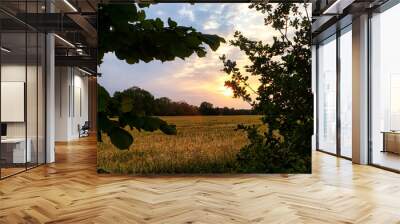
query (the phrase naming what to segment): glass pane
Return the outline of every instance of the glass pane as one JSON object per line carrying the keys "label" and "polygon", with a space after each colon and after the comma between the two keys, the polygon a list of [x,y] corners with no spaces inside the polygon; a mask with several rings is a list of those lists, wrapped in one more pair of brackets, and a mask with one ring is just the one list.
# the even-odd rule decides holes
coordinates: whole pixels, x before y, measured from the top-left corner
{"label": "glass pane", "polygon": [[400,33],[394,28],[400,20],[400,5],[397,5],[392,8],[380,14],[374,15],[371,20],[372,30],[372,53],[371,57],[372,61],[371,88],[371,99],[372,109],[371,113],[372,129],[372,163],[393,169],[400,170],[400,105],[399,101],[400,89],[400,64],[398,59]]}
{"label": "glass pane", "polygon": [[[45,35],[40,33],[26,26],[23,22],[16,20],[1,12],[0,17],[1,21],[8,21],[5,23],[0,23],[1,43],[1,69],[2,103],[0,108],[2,116],[1,118],[2,124],[2,141],[0,151],[0,158],[1,178],[10,175],[45,162],[45,145],[44,141],[45,131],[45,78],[44,74],[45,56]],[[42,13],[45,9],[45,0],[40,0],[36,1],[0,1],[1,8],[15,15],[26,12],[31,13]]]}
{"label": "glass pane", "polygon": [[1,33],[1,40],[2,50],[1,65],[1,119],[3,132],[2,133],[1,147],[2,177],[8,176],[25,170],[26,162],[30,162],[31,156],[31,150],[27,151],[26,136],[25,102],[26,80],[27,69],[26,62],[26,34],[21,32],[22,33]]}
{"label": "glass pane", "polygon": [[37,165],[38,155],[37,133],[38,131],[38,118],[37,120],[38,112],[38,106],[37,108],[38,100],[38,89],[37,85],[38,75],[38,66],[37,68],[38,60],[38,48],[37,50],[38,42],[38,36],[36,32],[30,32],[26,34],[28,39],[27,43],[28,53],[27,57],[28,61],[27,66],[27,80],[26,84],[27,88],[26,100],[27,106],[27,140],[28,146],[27,148],[29,153],[27,155],[31,157],[28,160],[28,168],[33,167]]}
{"label": "glass pane", "polygon": [[[30,157],[32,157],[28,160],[27,167],[29,168],[37,166],[38,162],[38,81],[39,69],[38,71],[39,58],[38,56],[39,52],[38,48],[39,42],[39,36],[36,30],[28,29],[27,32],[27,77],[26,84],[27,88],[26,99],[27,108],[26,106],[27,114],[27,150],[30,151]],[[26,13],[38,13],[40,7],[37,1],[27,2]],[[37,20],[38,17],[34,17],[30,19],[33,24],[37,22],[31,20]]]}
{"label": "glass pane", "polygon": [[352,158],[352,39],[351,26],[349,29],[344,31],[340,38],[340,70],[341,68],[340,77],[340,110],[341,132],[341,155],[347,157]]}
{"label": "glass pane", "polygon": [[318,51],[318,149],[332,153],[336,153],[336,44],[335,35],[319,46]]}

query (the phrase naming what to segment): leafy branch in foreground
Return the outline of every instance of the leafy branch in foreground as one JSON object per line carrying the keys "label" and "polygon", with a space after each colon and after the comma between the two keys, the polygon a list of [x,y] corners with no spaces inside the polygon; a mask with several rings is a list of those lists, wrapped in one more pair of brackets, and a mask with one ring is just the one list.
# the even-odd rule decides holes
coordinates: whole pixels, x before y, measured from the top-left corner
{"label": "leafy branch in foreground", "polygon": [[176,57],[184,59],[195,53],[200,57],[204,57],[206,53],[205,43],[214,51],[218,49],[221,43],[226,41],[217,35],[205,34],[198,32],[192,27],[179,26],[176,22],[169,18],[167,27],[160,18],[152,19],[146,19],[145,11],[137,8],[135,4],[123,5],[115,5],[99,5],[99,49],[98,56],[100,63],[106,53],[113,52],[120,60],[124,60],[130,64],[138,63],[141,60],[145,62],[149,62],[153,60],[168,61],[175,60]]}
{"label": "leafy branch in foreground", "polygon": [[[230,44],[239,48],[244,52],[249,60],[249,65],[243,66],[246,73],[242,73],[235,61],[229,60],[225,55],[220,58],[224,64],[224,71],[230,78],[225,85],[232,88],[235,97],[239,97],[253,105],[256,110],[263,114],[262,120],[266,128],[261,132],[255,127],[240,127],[247,131],[251,143],[243,148],[238,155],[238,170],[244,172],[306,173],[311,172],[311,138],[313,131],[313,100],[311,88],[311,51],[310,47],[311,39],[311,22],[307,13],[307,4],[280,3],[280,4],[254,3],[249,6],[265,15],[265,25],[278,32],[269,44],[249,39],[240,32],[236,32]],[[258,80],[259,85],[257,89],[250,89],[249,74]]]}
{"label": "leafy branch in foreground", "polygon": [[[145,11],[141,8],[148,6],[133,4],[105,4],[99,6],[98,16],[99,20],[99,33],[98,60],[100,65],[105,54],[111,52],[115,54],[118,59],[124,60],[129,64],[139,63],[140,61],[149,62],[154,60],[167,61],[175,60],[177,58],[185,59],[195,53],[200,57],[206,56],[206,49],[205,45],[207,45],[214,51],[218,49],[221,43],[226,41],[217,35],[205,34],[198,32],[192,27],[179,26],[176,22],[169,18],[166,26],[160,18],[152,19],[146,19]],[[170,125],[158,118],[136,113],[133,106],[129,106],[129,103],[122,103],[120,108],[117,108],[118,117],[118,121],[110,119],[114,114],[108,109],[111,97],[103,87],[99,86],[98,101],[99,106],[98,111],[98,140],[101,141],[101,134],[106,133],[110,138],[112,143],[120,149],[127,149],[133,142],[133,137],[124,128],[127,126],[141,130],[151,131],[160,130],[167,134],[176,134],[176,128]]]}

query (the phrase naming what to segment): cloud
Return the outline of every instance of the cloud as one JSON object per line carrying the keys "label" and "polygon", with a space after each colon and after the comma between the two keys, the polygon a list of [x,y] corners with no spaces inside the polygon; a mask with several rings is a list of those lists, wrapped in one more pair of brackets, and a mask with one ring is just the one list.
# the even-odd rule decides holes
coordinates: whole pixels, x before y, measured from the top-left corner
{"label": "cloud", "polygon": [[220,25],[217,21],[213,20],[208,20],[210,21],[205,22],[203,26],[203,29],[206,30],[212,30],[217,29],[221,26]]}
{"label": "cloud", "polygon": [[[242,67],[250,62],[245,54],[237,48],[226,43],[221,45],[216,52],[207,47],[207,57],[200,58],[195,54],[184,60],[178,59],[168,62],[153,61],[149,63],[140,63],[133,65],[128,65],[124,61],[120,61],[112,54],[107,54],[100,69],[103,76],[99,79],[99,83],[105,86],[111,93],[128,88],[135,85],[147,90],[157,97],[165,96],[177,101],[182,100],[197,106],[203,101],[208,101],[219,107],[225,106],[239,108],[251,108],[248,104],[240,99],[233,99],[224,85],[228,77],[222,70],[223,65],[219,57],[225,53],[229,59],[236,60],[242,73],[247,73]],[[274,30],[270,29],[264,25],[264,15],[256,10],[247,8],[249,4],[197,4],[193,5],[172,3],[153,5],[145,11],[149,18],[161,17],[164,21],[169,17],[178,22],[178,25],[191,26],[202,32],[220,35],[228,41],[232,39],[235,31],[239,30],[247,37],[254,40],[261,40],[265,43],[271,41],[273,36],[279,34]],[[256,89],[258,85],[258,80],[250,75],[250,85]]]}
{"label": "cloud", "polygon": [[195,16],[192,10],[187,7],[186,5],[182,7],[178,12],[178,13],[180,16],[189,18],[189,20],[193,22],[195,20]]}
{"label": "cloud", "polygon": [[156,13],[156,15],[161,16],[163,16],[165,13],[163,11],[159,10],[157,10]]}

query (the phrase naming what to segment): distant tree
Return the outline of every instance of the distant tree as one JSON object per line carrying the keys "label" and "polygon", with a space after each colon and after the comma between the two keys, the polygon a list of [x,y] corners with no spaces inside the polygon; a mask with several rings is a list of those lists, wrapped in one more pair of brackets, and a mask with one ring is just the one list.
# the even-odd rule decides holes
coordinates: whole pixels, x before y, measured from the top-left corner
{"label": "distant tree", "polygon": [[172,100],[166,97],[163,97],[155,99],[155,109],[154,114],[157,115],[161,116],[164,115],[172,115],[172,108],[169,106],[172,104]]}
{"label": "distant tree", "polygon": [[214,105],[208,102],[202,102],[200,105],[199,110],[202,115],[215,115],[215,111],[213,106]]}
{"label": "distant tree", "polygon": [[108,104],[106,110],[109,117],[119,118],[129,111],[139,116],[177,116],[200,115],[249,115],[255,113],[250,109],[237,109],[225,107],[221,108],[215,107],[209,102],[204,102],[198,107],[187,103],[183,101],[173,101],[167,97],[155,98],[150,92],[135,86],[134,86],[124,90],[115,92],[111,98],[103,87],[102,92],[106,92]]}
{"label": "distant tree", "polygon": [[[115,92],[113,98],[115,102],[118,102],[117,106],[121,108],[122,110],[120,111],[125,111],[130,110],[134,113],[138,115],[146,115],[150,116],[154,114],[154,108],[155,104],[154,100],[155,100],[153,95],[147,91],[135,86],[120,92]],[[117,115],[120,116],[120,114]]]}
{"label": "distant tree", "polygon": [[231,109],[227,107],[223,107],[221,110],[220,114],[227,115],[232,115],[234,111],[233,107],[232,109]]}
{"label": "distant tree", "polygon": [[177,115],[197,115],[199,114],[199,110],[198,107],[191,105],[185,102],[181,101],[182,102],[177,102],[175,103],[177,108],[179,109],[177,113]]}
{"label": "distant tree", "polygon": [[[160,18],[152,19],[146,19],[145,11],[140,9],[149,5],[135,4],[111,4],[109,5],[99,5],[98,16],[98,31],[99,35],[98,54],[98,61],[100,65],[104,56],[107,52],[113,52],[119,60],[124,60],[129,64],[134,64],[140,61],[149,62],[154,60],[169,61],[179,58],[184,59],[195,53],[200,57],[204,57],[206,53],[205,45],[208,45],[213,51],[217,50],[224,39],[216,35],[204,34],[191,27],[179,26],[174,20],[168,19],[167,27]],[[120,108],[110,108],[109,104],[117,104],[115,102],[109,101],[111,98],[105,89],[99,86],[99,96],[104,96],[108,95],[108,97],[99,97],[98,116],[98,141],[102,141],[102,133],[107,134],[110,138],[112,143],[120,149],[128,149],[133,142],[133,136],[123,128],[127,126],[141,130],[141,129],[152,131],[159,129],[168,134],[176,134],[175,127],[158,118],[137,114],[134,107],[126,100],[122,99]],[[120,113],[118,122],[109,118],[115,112]]]}
{"label": "distant tree", "polygon": [[[225,56],[221,57],[224,64],[224,70],[231,79],[226,82],[226,86],[233,89],[235,97],[239,97],[248,102],[259,112],[263,114],[262,121],[265,125],[265,129],[261,131],[254,127],[240,126],[247,131],[250,140],[250,144],[242,148],[238,156],[239,170],[243,172],[307,173],[311,172],[311,138],[313,131],[313,100],[311,88],[311,24],[306,5],[287,3],[274,4],[262,3],[254,3],[249,6],[265,15],[265,25],[277,31],[278,35],[274,36],[271,43],[266,43],[249,39],[239,32],[235,33],[234,38],[230,43],[245,53],[250,62],[244,69],[259,80],[260,84],[257,88],[251,87],[248,76],[239,69],[235,61],[229,60]],[[251,95],[257,96],[254,100]]]}

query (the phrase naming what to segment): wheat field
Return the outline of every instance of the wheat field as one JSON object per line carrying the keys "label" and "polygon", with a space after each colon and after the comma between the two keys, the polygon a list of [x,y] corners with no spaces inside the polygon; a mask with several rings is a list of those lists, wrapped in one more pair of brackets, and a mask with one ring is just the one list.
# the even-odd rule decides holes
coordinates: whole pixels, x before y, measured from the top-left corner
{"label": "wheat field", "polygon": [[234,172],[236,156],[241,147],[248,143],[247,137],[245,132],[241,130],[235,130],[238,124],[261,124],[260,116],[252,115],[241,115],[239,116],[180,116],[160,117],[164,120],[171,124],[176,124],[178,132],[176,136],[166,135],[159,131],[153,132],[140,132],[136,130],[131,131],[134,137],[134,143],[129,150],[120,150],[113,146],[107,136],[103,134],[103,142],[99,142],[97,146],[97,159],[98,169],[112,173],[135,174],[161,174],[184,173],[223,173]]}

